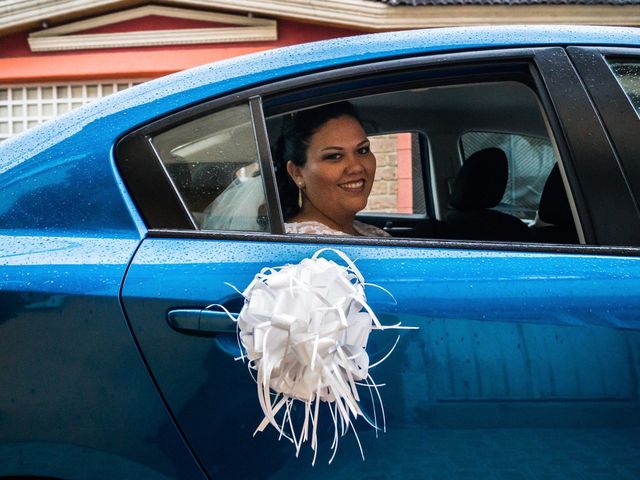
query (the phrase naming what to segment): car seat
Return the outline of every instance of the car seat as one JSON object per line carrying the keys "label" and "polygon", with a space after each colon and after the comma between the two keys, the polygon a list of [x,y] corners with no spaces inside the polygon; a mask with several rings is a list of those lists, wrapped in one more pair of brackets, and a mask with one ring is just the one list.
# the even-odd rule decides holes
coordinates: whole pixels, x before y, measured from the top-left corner
{"label": "car seat", "polygon": [[[555,243],[570,244],[579,243],[572,214],[571,209],[563,182],[561,176],[557,162],[549,174],[544,186],[539,204],[536,225],[530,228],[533,241],[544,243]],[[541,221],[541,225],[537,224]]]}
{"label": "car seat", "polygon": [[511,241],[528,241],[530,237],[528,228],[524,222],[514,216],[492,209],[500,203],[506,189],[508,178],[508,163],[506,154],[500,148],[487,148],[472,154],[462,165],[453,183],[450,198],[450,208],[447,214],[447,236],[453,239],[476,240]]}

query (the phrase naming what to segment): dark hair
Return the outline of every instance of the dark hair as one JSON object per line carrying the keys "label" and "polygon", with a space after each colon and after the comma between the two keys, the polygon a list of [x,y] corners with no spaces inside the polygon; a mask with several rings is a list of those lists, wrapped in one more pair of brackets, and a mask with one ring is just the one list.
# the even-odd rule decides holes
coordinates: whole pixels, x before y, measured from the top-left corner
{"label": "dark hair", "polygon": [[361,120],[354,106],[345,100],[315,108],[292,113],[283,117],[282,132],[275,146],[273,155],[276,177],[281,203],[283,215],[285,221],[299,213],[298,200],[298,188],[287,172],[287,162],[292,161],[296,166],[303,167],[306,163],[309,144],[311,136],[315,133],[328,121],[344,116],[352,117],[362,124]]}

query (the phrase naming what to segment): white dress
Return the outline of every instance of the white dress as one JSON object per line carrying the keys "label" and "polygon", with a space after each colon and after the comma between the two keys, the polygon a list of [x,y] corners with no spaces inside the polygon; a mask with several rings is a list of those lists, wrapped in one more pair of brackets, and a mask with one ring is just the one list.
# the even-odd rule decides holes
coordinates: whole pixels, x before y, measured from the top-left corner
{"label": "white dress", "polygon": [[[304,221],[300,222],[284,223],[286,233],[301,234],[328,235],[338,235],[345,236],[350,234],[337,230],[333,229],[317,221]],[[355,220],[353,223],[353,227],[359,235],[364,236],[389,237],[390,234],[377,227]]]}

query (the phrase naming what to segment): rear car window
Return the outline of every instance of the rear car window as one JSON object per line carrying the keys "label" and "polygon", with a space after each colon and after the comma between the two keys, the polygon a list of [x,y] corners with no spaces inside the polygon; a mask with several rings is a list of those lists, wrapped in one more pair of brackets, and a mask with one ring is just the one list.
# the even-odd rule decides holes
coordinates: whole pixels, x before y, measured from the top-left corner
{"label": "rear car window", "polygon": [[611,68],[620,84],[634,107],[636,113],[640,116],[640,62],[618,62],[620,61],[610,63]]}
{"label": "rear car window", "polygon": [[165,169],[171,178],[194,222],[200,229],[211,230],[252,231],[266,231],[268,227],[265,196],[250,112],[248,105],[240,105],[196,119],[155,136],[151,141]]}
{"label": "rear car window", "polygon": [[556,161],[553,149],[549,139],[510,133],[470,131],[461,136],[461,143],[464,161],[475,153],[486,148],[497,147],[503,150],[507,156],[509,167],[507,186],[501,201],[495,209],[515,216],[526,222],[534,222],[545,183]]}

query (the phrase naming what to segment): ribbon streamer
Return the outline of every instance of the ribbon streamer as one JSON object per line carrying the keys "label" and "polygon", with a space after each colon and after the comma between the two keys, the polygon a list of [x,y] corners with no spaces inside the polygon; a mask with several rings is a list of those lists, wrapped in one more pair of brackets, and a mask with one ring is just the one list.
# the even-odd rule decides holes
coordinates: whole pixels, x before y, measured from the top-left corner
{"label": "ribbon streamer", "polygon": [[[308,441],[314,453],[312,465],[316,459],[318,443],[319,402],[327,402],[332,417],[334,432],[330,464],[337,451],[339,439],[351,429],[354,433],[364,460],[364,453],[353,423],[360,416],[378,431],[387,427],[380,393],[368,370],[388,357],[397,344],[398,339],[388,354],[378,363],[370,365],[366,347],[371,330],[412,328],[398,325],[383,326],[367,303],[365,293],[365,281],[355,264],[341,251],[327,248],[316,251],[312,257],[302,260],[299,264],[263,269],[242,293],[245,303],[237,319],[240,340],[245,350],[250,370],[256,370],[258,400],[265,416],[253,435],[272,425],[284,437],[294,443],[297,457],[303,444]],[[358,386],[368,389],[374,408],[373,419],[369,419],[361,410]],[[304,409],[303,420],[296,426],[292,417],[293,403],[302,402]],[[347,265],[342,266],[319,255],[328,250],[335,252]],[[376,399],[382,416],[379,420],[376,411]]]}

